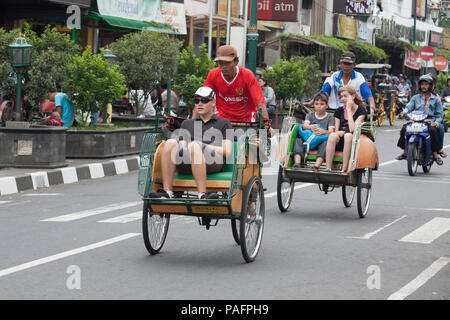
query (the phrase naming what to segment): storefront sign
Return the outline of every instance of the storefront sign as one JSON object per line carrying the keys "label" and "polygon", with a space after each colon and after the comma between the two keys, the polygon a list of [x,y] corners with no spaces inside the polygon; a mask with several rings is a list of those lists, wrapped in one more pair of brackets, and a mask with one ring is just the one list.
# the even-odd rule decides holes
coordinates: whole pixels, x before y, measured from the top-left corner
{"label": "storefront sign", "polygon": [[375,0],[346,0],[346,13],[348,14],[363,15],[371,15],[372,13],[372,9],[371,11],[372,5],[373,5]]}
{"label": "storefront sign", "polygon": [[[258,20],[288,21],[295,22],[297,21],[298,4],[298,0],[258,0]],[[249,17],[250,15],[250,5],[248,9]]]}
{"label": "storefront sign", "polygon": [[186,21],[184,5],[183,3],[165,2],[161,2],[161,10],[162,16],[165,22],[170,25],[177,29],[179,33],[183,35],[187,34]]}
{"label": "storefront sign", "polygon": [[[217,10],[217,14],[223,16],[227,16],[228,14],[228,0],[218,0],[217,4],[218,6]],[[236,17],[238,16],[239,2],[238,0],[231,0],[231,15],[232,17]]]}
{"label": "storefront sign", "polygon": [[436,58],[434,60],[433,64],[437,71],[442,71],[446,70],[448,65],[448,61],[445,57],[441,56],[436,56]]}
{"label": "storefront sign", "polygon": [[348,39],[356,40],[357,36],[357,20],[351,17],[343,16],[338,16],[338,21],[337,36],[340,37]]}
{"label": "storefront sign", "polygon": [[161,13],[160,8],[160,0],[117,0],[113,1],[109,0],[97,0],[98,9],[100,14],[103,15],[135,20],[142,21],[152,21],[160,23],[164,23]]}
{"label": "storefront sign", "polygon": [[443,46],[443,38],[441,34],[436,32],[430,31],[429,45],[432,46],[439,47],[437,48],[442,48]]}
{"label": "storefront sign", "polygon": [[362,40],[367,40],[369,36],[369,31],[366,25],[366,23],[358,20],[357,23],[357,37]]}
{"label": "storefront sign", "polygon": [[421,65],[420,61],[417,60],[419,60],[419,56],[418,52],[415,51],[410,49],[407,49],[405,53],[405,60],[404,65],[410,68],[415,70],[419,70]]}

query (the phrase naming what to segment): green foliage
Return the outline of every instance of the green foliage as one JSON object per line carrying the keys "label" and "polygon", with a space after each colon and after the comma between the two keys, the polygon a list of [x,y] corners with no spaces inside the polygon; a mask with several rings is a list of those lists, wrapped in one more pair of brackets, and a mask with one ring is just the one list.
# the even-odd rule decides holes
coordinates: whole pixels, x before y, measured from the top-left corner
{"label": "green foliage", "polygon": [[444,113],[444,118],[443,122],[444,120],[449,126],[450,124],[450,108],[448,111],[447,109]]}
{"label": "green foliage", "polygon": [[198,47],[200,52],[199,57],[196,56],[193,45],[190,45],[186,48],[182,50],[180,57],[180,61],[177,74],[175,78],[174,86],[178,92],[182,95],[183,99],[187,106],[194,106],[193,97],[192,97],[196,90],[203,85],[210,70],[211,70],[215,67],[215,63],[208,56],[206,43]]}
{"label": "green foliage", "polygon": [[387,55],[384,50],[376,47],[366,42],[360,42],[352,40],[348,41],[350,51],[354,52],[356,57],[356,64],[360,63],[365,62],[365,63],[370,62],[376,63],[387,58]]}
{"label": "green foliage", "polygon": [[311,35],[310,37],[326,44],[338,51],[342,52],[341,53],[345,52],[349,50],[349,46],[347,41],[335,37],[324,35]]}
{"label": "green foliage", "polygon": [[270,69],[263,70],[263,76],[267,79],[269,84],[273,87],[278,100],[284,102],[288,100],[302,97],[305,92],[306,84],[307,70],[304,69],[303,62],[303,57],[293,57],[289,60],[280,60]]}
{"label": "green foliage", "polygon": [[[23,88],[25,94],[29,96],[30,103],[37,108],[41,102],[47,98],[48,90],[63,82],[64,78],[64,71],[79,47],[74,44],[68,35],[59,33],[56,29],[48,26],[39,38],[31,29],[25,29],[24,32],[27,42],[33,46],[31,65],[25,71],[24,75],[25,83]],[[8,45],[13,42],[20,35],[20,31],[16,29],[9,32],[0,29],[0,88],[3,92],[12,96],[16,95],[16,84],[12,76],[14,72],[10,64]]]}
{"label": "green foliage", "polygon": [[440,72],[437,77],[436,83],[436,87],[435,92],[440,94],[442,91],[447,85],[447,76],[445,73],[441,72]]}
{"label": "green foliage", "polygon": [[181,46],[181,42],[176,39],[170,39],[169,35],[145,31],[128,34],[115,41],[111,46],[112,53],[117,56],[117,63],[119,70],[125,77],[127,86],[132,89],[144,91],[142,97],[135,96],[133,101],[137,101],[138,115],[142,112],[140,106],[148,97],[152,89],[158,85],[173,79],[178,65],[179,55],[179,50]]}
{"label": "green foliage", "polygon": [[84,127],[87,123],[88,113],[98,111],[97,102],[100,107],[105,107],[107,103],[110,103],[120,98],[126,88],[124,84],[126,78],[117,71],[117,66],[110,68],[109,62],[104,59],[102,50],[101,54],[95,55],[90,53],[89,46],[81,55],[74,57],[72,62],[67,69],[66,79],[63,85],[63,90],[78,112],[84,115],[82,120]]}
{"label": "green foliage", "polygon": [[292,60],[300,64],[301,69],[305,71],[305,79],[306,81],[305,86],[302,92],[302,95],[310,97],[314,95],[318,91],[320,90],[322,83],[322,79],[320,67],[318,60],[315,56],[310,56],[302,57],[304,56],[300,56],[292,58]]}

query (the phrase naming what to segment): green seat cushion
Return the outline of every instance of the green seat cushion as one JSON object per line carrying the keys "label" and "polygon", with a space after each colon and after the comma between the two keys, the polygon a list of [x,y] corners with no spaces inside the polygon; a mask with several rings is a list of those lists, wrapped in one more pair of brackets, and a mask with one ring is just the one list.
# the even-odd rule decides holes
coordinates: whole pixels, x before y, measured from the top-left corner
{"label": "green seat cushion", "polygon": [[[211,174],[207,175],[207,180],[223,181],[227,180],[231,182],[233,173],[234,168],[234,164],[236,161],[236,155],[237,143],[238,142],[234,141],[232,151],[230,155],[226,160],[223,171],[221,172]],[[183,174],[176,172],[175,171],[174,180],[194,180],[194,178],[192,174]]]}

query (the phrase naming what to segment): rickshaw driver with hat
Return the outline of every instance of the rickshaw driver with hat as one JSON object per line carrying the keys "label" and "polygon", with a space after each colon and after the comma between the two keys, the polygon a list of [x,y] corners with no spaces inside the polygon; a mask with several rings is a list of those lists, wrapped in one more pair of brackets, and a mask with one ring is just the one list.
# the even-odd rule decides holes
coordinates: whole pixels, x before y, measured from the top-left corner
{"label": "rickshaw driver with hat", "polygon": [[[209,87],[213,89],[217,96],[216,103],[216,116],[227,119],[231,121],[247,122],[257,122],[256,115],[257,110],[261,108],[262,116],[263,120],[269,119],[264,96],[261,88],[255,76],[252,71],[244,67],[238,67],[239,61],[236,49],[232,46],[228,45],[218,47],[215,60],[219,66],[210,71],[204,84],[205,87]],[[193,118],[197,117],[197,110],[194,110]]]}
{"label": "rickshaw driver with hat", "polygon": [[[329,96],[329,109],[336,109],[343,106],[343,102],[340,100],[338,92],[344,85],[350,85],[354,87],[356,91],[370,106],[375,113],[376,111],[376,105],[371,91],[364,77],[361,73],[354,70],[355,66],[356,58],[353,52],[349,51],[342,54],[339,64],[341,70],[334,73],[326,79],[324,84],[320,92],[326,92]],[[312,100],[304,104],[307,106],[311,106],[313,102]]]}
{"label": "rickshaw driver with hat", "polygon": [[[183,121],[180,130],[174,132],[175,136],[173,136],[165,142],[161,160],[161,167],[163,184],[163,188],[149,194],[149,198],[173,198],[173,183],[175,171],[184,174],[192,174],[196,182],[199,199],[219,199],[217,193],[206,193],[206,188],[207,174],[215,173],[223,171],[223,167],[225,162],[225,158],[229,156],[232,150],[232,141],[228,139],[227,130],[233,130],[229,120],[217,117],[213,111],[216,100],[214,91],[208,87],[201,87],[194,93],[194,99],[197,116],[193,119]],[[182,162],[178,165],[175,156],[178,151],[182,158]],[[184,139],[190,139],[190,141],[180,140],[180,136]]]}

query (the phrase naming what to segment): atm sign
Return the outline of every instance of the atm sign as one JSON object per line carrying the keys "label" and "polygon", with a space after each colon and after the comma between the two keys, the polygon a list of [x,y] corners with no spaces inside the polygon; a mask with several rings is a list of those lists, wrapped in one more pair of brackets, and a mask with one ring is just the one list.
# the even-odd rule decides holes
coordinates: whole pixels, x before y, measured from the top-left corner
{"label": "atm sign", "polygon": [[[297,11],[298,0],[258,0],[258,20],[283,21],[297,21]],[[249,17],[250,15],[250,5],[249,7]]]}

